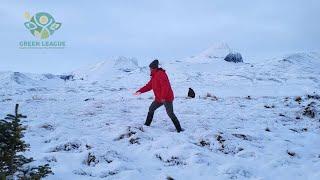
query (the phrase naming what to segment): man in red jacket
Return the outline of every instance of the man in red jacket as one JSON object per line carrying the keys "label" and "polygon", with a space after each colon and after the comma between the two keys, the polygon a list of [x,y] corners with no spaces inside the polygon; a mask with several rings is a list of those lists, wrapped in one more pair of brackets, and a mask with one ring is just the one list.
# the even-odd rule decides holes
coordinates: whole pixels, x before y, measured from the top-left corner
{"label": "man in red jacket", "polygon": [[151,78],[149,82],[143,87],[136,92],[135,95],[139,95],[142,93],[149,92],[147,91],[153,90],[155,97],[155,99],[150,106],[149,109],[145,124],[146,126],[150,126],[150,125],[152,121],[155,110],[161,106],[164,105],[166,109],[166,111],[169,117],[170,117],[176,128],[177,132],[181,132],[182,130],[179,121],[175,115],[173,111],[173,105],[174,95],[167,75],[164,69],[158,67],[159,63],[159,60],[155,60],[149,65],[151,73]]}

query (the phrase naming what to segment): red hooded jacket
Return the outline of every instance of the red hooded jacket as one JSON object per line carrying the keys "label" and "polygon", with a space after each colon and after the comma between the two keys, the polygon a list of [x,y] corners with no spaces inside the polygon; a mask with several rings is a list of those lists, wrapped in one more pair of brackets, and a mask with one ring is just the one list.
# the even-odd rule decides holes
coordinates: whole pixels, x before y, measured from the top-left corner
{"label": "red hooded jacket", "polygon": [[142,93],[147,92],[151,90],[153,90],[155,97],[155,101],[161,103],[162,101],[171,102],[174,100],[174,96],[168,77],[164,69],[160,68],[156,69],[153,69],[151,72],[151,78],[149,82],[143,87],[137,91]]}

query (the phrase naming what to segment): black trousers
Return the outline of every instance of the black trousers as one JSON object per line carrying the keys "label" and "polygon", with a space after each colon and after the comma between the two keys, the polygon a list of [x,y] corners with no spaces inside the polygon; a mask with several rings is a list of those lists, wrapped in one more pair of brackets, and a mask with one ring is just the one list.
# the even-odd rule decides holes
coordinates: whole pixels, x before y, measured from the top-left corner
{"label": "black trousers", "polygon": [[145,125],[150,126],[151,123],[154,115],[155,110],[159,108],[160,106],[164,105],[166,109],[166,111],[168,115],[172,121],[178,133],[179,132],[182,130],[178,119],[174,113],[173,108],[173,103],[171,102],[157,103],[159,102],[153,101],[149,108],[149,111],[146,120]]}

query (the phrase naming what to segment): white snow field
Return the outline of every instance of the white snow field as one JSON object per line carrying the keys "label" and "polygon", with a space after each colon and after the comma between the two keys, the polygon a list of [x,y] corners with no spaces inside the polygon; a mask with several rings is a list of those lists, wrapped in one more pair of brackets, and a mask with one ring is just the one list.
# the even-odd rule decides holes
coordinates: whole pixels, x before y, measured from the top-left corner
{"label": "white snow field", "polygon": [[[148,64],[139,64],[137,59],[121,57],[117,59],[104,61],[91,67],[85,67],[71,73],[75,79],[63,81],[59,76],[47,74],[41,75],[24,73],[0,72],[0,118],[12,112],[16,103],[20,103],[20,112],[29,117],[22,122],[28,127],[24,138],[31,148],[25,155],[34,157],[36,164],[50,164],[54,173],[45,179],[127,179],[131,180],[168,179],[255,179],[260,180],[279,179],[311,179],[316,180],[320,179],[320,58],[318,53],[298,53],[274,59],[253,61],[244,59],[244,63],[232,63],[224,61],[220,53],[229,52],[227,44],[209,49],[197,56],[175,61],[162,61],[162,67],[167,70],[175,95],[174,110],[185,132],[176,133],[172,122],[167,116],[163,107],[157,110],[151,127],[143,126],[149,106],[153,99],[152,91],[138,97],[131,95],[149,80]],[[185,98],[189,87],[196,91],[196,98],[192,99]]]}

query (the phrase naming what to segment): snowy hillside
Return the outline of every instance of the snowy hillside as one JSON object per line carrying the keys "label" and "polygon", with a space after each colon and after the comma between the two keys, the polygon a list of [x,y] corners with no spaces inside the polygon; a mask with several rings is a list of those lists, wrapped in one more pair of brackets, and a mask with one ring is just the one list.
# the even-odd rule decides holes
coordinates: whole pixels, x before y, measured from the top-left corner
{"label": "snowy hillside", "polygon": [[[258,61],[254,63],[233,63],[227,62],[222,59],[211,61],[208,59],[201,61],[204,63],[179,63],[165,64],[164,66],[169,72],[175,72],[170,75],[176,80],[173,82],[177,89],[185,90],[186,88],[191,87],[195,88],[197,92],[204,94],[207,92],[211,92],[219,96],[245,96],[249,95],[266,96],[284,96],[288,95],[293,96],[308,93],[312,93],[314,90],[319,89],[319,80],[320,74],[319,67],[320,63],[319,54],[315,53],[298,53],[287,56],[268,60]],[[178,93],[184,93],[182,91]]]}
{"label": "snowy hillside", "polygon": [[[84,67],[62,76],[46,74],[41,75],[25,73],[4,72],[0,73],[0,118],[12,112],[15,103],[19,103],[23,114],[29,116],[23,123],[27,125],[25,140],[31,144],[31,151],[25,153],[36,159],[38,163],[50,163],[55,174],[46,179],[98,179],[102,178],[113,179],[165,179],[170,177],[177,179],[320,179],[320,155],[320,55],[316,53],[298,53],[268,60],[259,60],[249,63],[233,63],[224,61],[223,57],[232,50],[226,45],[210,48],[197,56],[174,62],[163,61],[162,67],[167,70],[175,95],[174,109],[185,131],[181,133],[176,133],[173,124],[167,116],[163,107],[158,110],[150,127],[143,126],[148,109],[153,97],[152,92],[136,97],[131,94],[150,79],[148,64],[141,64],[137,59],[123,57],[113,60],[107,60],[89,67]],[[196,91],[196,99],[186,99],[189,86]],[[67,75],[73,76],[68,80],[62,79]]]}

